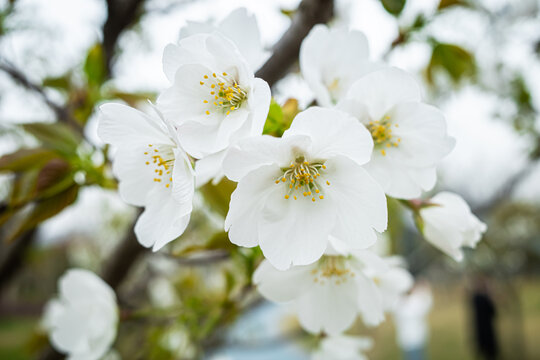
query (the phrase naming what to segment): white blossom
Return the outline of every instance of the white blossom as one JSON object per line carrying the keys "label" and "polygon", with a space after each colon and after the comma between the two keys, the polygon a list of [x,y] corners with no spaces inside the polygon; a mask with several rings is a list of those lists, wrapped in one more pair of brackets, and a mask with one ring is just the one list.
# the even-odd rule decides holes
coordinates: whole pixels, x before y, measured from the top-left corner
{"label": "white blossom", "polygon": [[158,105],[165,116],[175,123],[182,146],[191,155],[199,160],[196,166],[199,186],[211,178],[222,176],[221,163],[229,146],[239,140],[247,137],[261,134],[268,113],[271,96],[268,84],[261,79],[255,78],[253,72],[232,41],[217,33],[211,34],[197,34],[181,39],[178,45],[169,44],[165,49],[163,57],[164,71],[173,85],[162,93],[158,99]]}
{"label": "white blossom", "polygon": [[101,140],[118,148],[113,161],[113,171],[119,180],[119,192],[124,201],[132,205],[145,207],[135,226],[135,233],[140,243],[147,247],[153,246],[154,252],[182,234],[187,226],[192,209],[192,200],[194,192],[194,176],[192,167],[187,156],[180,146],[174,128],[158,114],[151,116],[124,105],[111,103],[100,106],[101,114],[98,131]]}
{"label": "white blossom", "polygon": [[69,269],[60,279],[58,285],[59,294],[58,298],[49,301],[45,310],[43,325],[49,333],[51,344],[59,351],[68,355],[68,360],[97,360],[107,353],[115,339],[117,330],[118,318],[118,311],[114,291],[102,280],[92,272],[81,269]]}
{"label": "white blossom", "polygon": [[274,268],[268,261],[264,261],[255,272],[253,279],[263,297],[276,302],[292,303],[302,327],[312,333],[324,332],[332,335],[341,333],[351,326],[358,315],[361,315],[365,324],[371,326],[378,325],[384,318],[384,312],[389,309],[389,304],[393,305],[402,294],[412,286],[412,277],[407,271],[388,262],[368,250],[355,251],[350,256],[336,255],[325,255],[316,263],[303,266],[295,266],[283,271]]}
{"label": "white blossom", "polygon": [[300,66],[303,77],[313,92],[319,105],[324,106],[331,106],[335,104],[346,95],[349,88],[354,81],[364,74],[376,69],[381,66],[369,61],[369,50],[367,38],[362,32],[343,28],[329,28],[325,25],[316,25],[302,42],[300,53]]}
{"label": "white blossom", "polygon": [[483,233],[487,230],[487,226],[476,217],[471,211],[469,206],[459,195],[449,192],[441,192],[430,199],[431,206],[423,207],[420,211],[420,215],[423,223],[422,228],[423,233],[426,240],[457,261],[461,261],[463,257],[462,247],[467,247],[474,248],[481,239]]}
{"label": "white blossom", "polygon": [[271,54],[265,50],[261,41],[260,33],[255,15],[250,13],[244,8],[237,8],[229,13],[227,16],[218,23],[208,22],[201,22],[187,21],[187,25],[183,27],[180,32],[180,40],[195,34],[217,32],[234,42],[239,51],[246,60],[253,70],[257,70]]}
{"label": "white blossom", "polygon": [[231,242],[241,246],[252,247],[259,245],[265,256],[276,268],[285,269],[291,265],[303,265],[312,263],[321,257],[332,238],[338,238],[350,248],[367,248],[376,241],[376,231],[381,232],[385,230],[387,222],[386,199],[382,190],[360,165],[367,162],[371,154],[372,140],[367,130],[353,118],[337,110],[312,107],[296,116],[290,128],[279,138],[261,136],[243,140],[229,150],[224,162],[225,174],[238,185],[231,198],[230,207],[225,222]]}
{"label": "white blossom", "polygon": [[384,68],[372,72],[363,76],[352,85],[345,99],[338,104],[338,108],[347,112],[354,116],[368,128],[374,140],[374,150],[372,159],[365,167],[368,171],[381,185],[387,194],[393,197],[409,199],[419,197],[423,191],[432,189],[436,181],[436,164],[454,148],[455,140],[447,135],[446,124],[443,114],[435,107],[422,103],[420,87],[412,76],[401,70],[394,68]]}
{"label": "white blossom", "polygon": [[334,336],[326,337],[321,340],[319,348],[314,352],[312,353],[311,360],[366,360],[368,359],[363,352],[370,350],[373,346],[373,342],[371,338],[346,335],[336,335]]}

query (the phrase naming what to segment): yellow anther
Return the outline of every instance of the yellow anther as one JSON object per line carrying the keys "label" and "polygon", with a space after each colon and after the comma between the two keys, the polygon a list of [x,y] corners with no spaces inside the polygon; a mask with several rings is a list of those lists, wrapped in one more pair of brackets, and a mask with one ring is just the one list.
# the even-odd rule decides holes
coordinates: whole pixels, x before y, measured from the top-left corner
{"label": "yellow anther", "polygon": [[147,165],[151,164],[147,161],[146,164]]}
{"label": "yellow anther", "polygon": [[330,185],[330,183],[327,179],[326,184],[329,185]]}
{"label": "yellow anther", "polygon": [[304,197],[307,196],[307,192],[303,192],[303,195]]}
{"label": "yellow anther", "polygon": [[289,195],[285,195],[285,197],[284,195],[285,199],[289,199]]}
{"label": "yellow anther", "polygon": [[210,111],[207,110],[206,113],[208,115],[210,115]]}
{"label": "yellow anther", "polygon": [[147,153],[149,152],[144,152],[145,155],[149,154]]}
{"label": "yellow anther", "polygon": [[206,75],[204,75],[204,79],[208,79],[208,76]]}
{"label": "yellow anther", "polygon": [[212,75],[214,78],[217,77],[215,73],[212,74]]}
{"label": "yellow anther", "polygon": [[227,73],[225,72],[221,73],[224,75],[222,76],[227,76]]}
{"label": "yellow anther", "polygon": [[151,147],[154,145],[150,144],[147,146]]}
{"label": "yellow anther", "polygon": [[159,150],[158,149],[154,149],[154,152],[159,152]]}
{"label": "yellow anther", "polygon": [[170,184],[166,184],[166,187],[169,188]]}
{"label": "yellow anther", "polygon": [[319,197],[321,200],[325,198],[323,197],[325,196],[321,195]]}
{"label": "yellow anther", "polygon": [[326,167],[323,163],[322,168],[325,169],[326,169]]}
{"label": "yellow anther", "polygon": [[213,95],[216,93],[213,91],[211,91],[210,94]]}
{"label": "yellow anther", "polygon": [[280,180],[283,182],[287,181],[286,180],[286,178],[284,177]]}
{"label": "yellow anther", "polygon": [[203,103],[208,103],[208,100],[203,100]]}
{"label": "yellow anther", "polygon": [[279,184],[280,182],[280,180],[276,180],[275,183],[275,184]]}
{"label": "yellow anther", "polygon": [[315,198],[312,198],[312,202],[315,202],[316,201]]}
{"label": "yellow anther", "polygon": [[230,113],[230,111],[227,111],[226,115],[229,115]]}
{"label": "yellow anther", "polygon": [[321,191],[317,189],[316,188],[315,192],[318,193]]}
{"label": "yellow anther", "polygon": [[204,83],[203,81],[200,81],[200,84],[201,86],[205,84]]}
{"label": "yellow anther", "polygon": [[386,152],[383,148],[383,150],[381,150],[381,154],[384,156],[386,156]]}
{"label": "yellow anther", "polygon": [[211,88],[215,88],[215,84],[213,84],[212,83]]}

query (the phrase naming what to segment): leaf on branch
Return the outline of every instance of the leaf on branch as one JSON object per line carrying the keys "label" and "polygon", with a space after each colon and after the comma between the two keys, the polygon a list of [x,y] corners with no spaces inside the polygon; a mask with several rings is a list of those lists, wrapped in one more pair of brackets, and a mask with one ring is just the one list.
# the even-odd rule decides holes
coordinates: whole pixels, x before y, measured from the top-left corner
{"label": "leaf on branch", "polygon": [[61,123],[31,123],[23,125],[24,130],[31,134],[47,148],[55,150],[65,155],[73,155],[77,149],[81,140],[81,136],[65,125]]}
{"label": "leaf on branch", "polygon": [[381,0],[381,2],[386,11],[395,16],[399,16],[405,6],[406,0]]}
{"label": "leaf on branch", "polygon": [[232,193],[236,187],[236,183],[225,178],[216,185],[212,185],[210,182],[200,188],[200,190],[206,202],[215,210],[224,217],[225,217],[228,211],[229,207],[230,198]]}
{"label": "leaf on branch", "polygon": [[88,85],[99,88],[107,78],[107,73],[105,57],[104,52],[102,46],[98,43],[91,47],[88,52],[83,69],[87,79]]}
{"label": "leaf on branch", "polygon": [[298,101],[292,98],[287,100],[283,106],[280,106],[276,101],[272,100],[267,118],[263,132],[263,134],[273,135],[278,137],[282,136],[285,130],[289,128],[292,121],[296,115],[299,111],[298,106]]}
{"label": "leaf on branch", "polygon": [[476,65],[474,57],[471,53],[459,46],[453,44],[437,43],[433,46],[432,56],[427,68],[427,79],[430,84],[434,84],[434,78],[435,72],[442,70],[448,74],[454,83],[459,83],[464,77],[473,77],[476,73]]}
{"label": "leaf on branch", "polygon": [[468,2],[465,0],[440,0],[438,7],[438,10],[442,10],[453,6],[469,6]]}
{"label": "leaf on branch", "polygon": [[31,149],[20,149],[13,153],[0,157],[0,172],[6,171],[7,172],[21,172],[40,167],[52,159],[58,158],[58,154],[50,149],[42,148],[35,148]]}
{"label": "leaf on branch", "polygon": [[32,229],[42,222],[54,216],[59,213],[65,208],[73,203],[77,197],[79,189],[78,185],[74,184],[74,185],[52,197],[39,201],[32,205],[30,210],[25,214],[21,220],[10,233],[6,234],[6,241],[9,243],[21,235],[26,231]]}

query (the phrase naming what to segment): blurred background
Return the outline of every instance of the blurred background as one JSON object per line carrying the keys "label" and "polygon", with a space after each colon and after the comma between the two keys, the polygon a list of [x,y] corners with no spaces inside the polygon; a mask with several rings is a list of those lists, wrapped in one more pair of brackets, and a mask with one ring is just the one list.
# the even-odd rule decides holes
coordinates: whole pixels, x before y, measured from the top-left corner
{"label": "blurred background", "polygon": [[[221,229],[232,184],[225,182],[204,187],[197,193],[194,216],[187,232],[164,252],[152,254],[138,246],[131,229],[138,211],[119,199],[109,165],[109,151],[96,135],[96,106],[111,99],[142,107],[168,85],[160,64],[164,45],[176,41],[185,21],[218,21],[239,6],[256,15],[263,43],[270,50],[288,28],[299,4],[299,0],[107,0],[0,0],[0,156],[0,228],[0,359],[35,359],[47,348],[47,338],[40,324],[43,306],[56,292],[56,280],[69,267],[83,267],[104,275],[119,294],[123,320],[111,359],[188,359],[200,357],[219,359],[307,359],[314,340],[301,331],[287,308],[263,302],[252,288],[249,278],[261,255],[254,249],[234,249]],[[465,262],[457,263],[423,242],[408,213],[396,202],[389,203],[393,223],[389,234],[381,242],[388,252],[403,255],[427,300],[402,305],[424,325],[406,330],[415,333],[430,359],[479,359],[475,320],[484,315],[493,323],[494,354],[483,358],[540,359],[540,139],[540,0],[336,0],[330,26],[345,26],[363,31],[369,40],[372,61],[384,61],[413,73],[423,85],[425,99],[446,113],[450,134],[458,140],[455,150],[440,164],[438,189],[460,193],[489,228],[476,250],[467,251]],[[374,330],[355,325],[355,332],[375,339],[369,359],[400,359],[409,342],[395,328],[408,329],[399,310]],[[274,99],[283,107],[280,117],[287,120],[314,100],[295,64],[289,73],[273,86]]]}

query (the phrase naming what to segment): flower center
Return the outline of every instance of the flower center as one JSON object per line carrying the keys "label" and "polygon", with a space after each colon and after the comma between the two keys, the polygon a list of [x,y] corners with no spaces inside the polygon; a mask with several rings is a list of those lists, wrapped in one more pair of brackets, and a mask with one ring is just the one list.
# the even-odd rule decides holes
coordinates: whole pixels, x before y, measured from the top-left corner
{"label": "flower center", "polygon": [[396,128],[400,126],[397,124],[393,124],[389,121],[391,117],[387,116],[381,120],[375,121],[370,121],[367,126],[367,128],[370,132],[375,143],[375,147],[379,148],[382,155],[386,157],[386,151],[383,147],[389,148],[393,147],[397,147],[401,141],[401,138],[395,138],[392,134],[392,125]]}
{"label": "flower center", "polygon": [[247,93],[237,82],[234,78],[225,72],[220,75],[214,73],[210,75],[204,75],[200,85],[206,88],[209,93],[209,97],[203,100],[203,103],[208,104],[208,108],[205,112],[208,116],[214,111],[218,111],[227,115],[240,107],[247,98]]}
{"label": "flower center", "polygon": [[[287,192],[284,198],[288,199],[292,196],[294,200],[298,200],[299,194],[297,198],[297,192],[305,197],[311,197],[312,202],[316,202],[316,195],[320,200],[324,199],[318,179],[321,175],[321,172],[327,168],[323,163],[310,163],[306,161],[304,156],[298,156],[289,168],[282,169],[284,174],[274,181],[276,184],[285,183],[287,186]],[[326,185],[330,187],[330,182],[326,180]]]}
{"label": "flower center", "polygon": [[174,153],[171,146],[161,146],[150,144],[148,146],[148,150],[144,152],[145,158],[146,159],[145,164],[154,169],[154,177],[153,181],[159,183],[164,183],[166,188],[169,188],[172,182],[172,172],[175,160]]}
{"label": "flower center", "polygon": [[314,277],[314,281],[323,285],[325,281],[330,281],[335,280],[335,284],[340,284],[346,282],[350,277],[354,277],[355,273],[348,266],[347,260],[342,256],[323,256],[319,262],[318,267],[312,270],[311,272]]}

